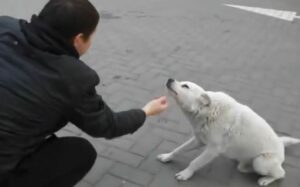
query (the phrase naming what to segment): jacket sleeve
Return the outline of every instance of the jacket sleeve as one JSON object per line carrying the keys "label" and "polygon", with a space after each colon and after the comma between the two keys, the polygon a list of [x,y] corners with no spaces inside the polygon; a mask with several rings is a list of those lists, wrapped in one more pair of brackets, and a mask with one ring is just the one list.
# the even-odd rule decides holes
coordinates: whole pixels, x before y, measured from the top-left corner
{"label": "jacket sleeve", "polygon": [[70,121],[79,128],[88,134],[94,137],[103,137],[109,139],[131,133],[135,132],[138,128],[142,126],[146,118],[145,112],[140,109],[134,109],[126,111],[114,113],[110,108],[103,100],[101,96],[97,94],[95,88],[93,88],[75,105],[70,114]]}

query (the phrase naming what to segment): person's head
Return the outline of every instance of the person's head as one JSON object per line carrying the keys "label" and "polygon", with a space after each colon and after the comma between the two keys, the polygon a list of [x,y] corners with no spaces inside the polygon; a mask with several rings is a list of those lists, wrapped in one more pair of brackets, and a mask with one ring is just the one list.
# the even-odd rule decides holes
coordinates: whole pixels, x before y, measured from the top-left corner
{"label": "person's head", "polygon": [[41,11],[38,16],[40,20],[54,29],[73,45],[79,54],[79,55],[83,55],[89,48],[91,44],[91,38],[93,35],[99,22],[100,16],[98,12],[94,6],[87,0],[50,0],[44,7]]}

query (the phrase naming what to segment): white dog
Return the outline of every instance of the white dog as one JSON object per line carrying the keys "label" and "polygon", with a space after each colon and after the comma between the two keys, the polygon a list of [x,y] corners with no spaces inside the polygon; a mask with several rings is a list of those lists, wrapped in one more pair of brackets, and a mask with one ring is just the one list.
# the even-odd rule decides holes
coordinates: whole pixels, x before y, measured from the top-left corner
{"label": "white dog", "polygon": [[278,137],[277,135],[268,123],[247,106],[239,103],[234,99],[228,95],[222,92],[214,92],[206,91],[202,88],[194,83],[190,82],[179,82],[170,78],[166,84],[170,92],[190,122],[193,128],[193,132],[194,136],[182,145],[175,149],[169,153],[158,155],[158,159],[162,162],[167,162],[172,160],[177,154],[191,150],[201,146],[205,146],[203,153],[191,162],[187,168],[175,175],[178,180],[188,180],[194,173],[194,172],[210,162],[220,154],[224,155],[229,158],[237,160],[239,163],[237,169],[242,172],[255,172],[263,176],[258,181],[259,185],[266,186],[272,182],[285,177],[285,170],[281,167],[284,160],[284,146],[300,143],[299,139],[288,137]]}

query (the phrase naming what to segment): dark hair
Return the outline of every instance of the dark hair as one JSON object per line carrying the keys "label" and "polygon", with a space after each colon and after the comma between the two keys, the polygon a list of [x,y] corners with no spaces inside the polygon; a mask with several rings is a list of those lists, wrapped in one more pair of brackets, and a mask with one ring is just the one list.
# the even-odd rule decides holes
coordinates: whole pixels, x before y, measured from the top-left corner
{"label": "dark hair", "polygon": [[83,33],[84,39],[88,39],[93,32],[96,28],[100,18],[99,14],[95,7],[87,0],[50,0],[43,8],[38,16],[40,20],[54,29],[59,33],[65,38],[69,40],[73,39],[78,33]]}

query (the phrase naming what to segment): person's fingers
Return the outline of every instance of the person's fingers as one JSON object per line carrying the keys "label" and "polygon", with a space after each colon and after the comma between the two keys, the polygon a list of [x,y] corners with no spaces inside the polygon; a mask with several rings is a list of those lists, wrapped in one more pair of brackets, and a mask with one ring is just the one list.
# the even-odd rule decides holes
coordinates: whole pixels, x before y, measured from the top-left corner
{"label": "person's fingers", "polygon": [[161,103],[161,107],[164,111],[167,107],[168,109],[168,104],[167,100],[166,100]]}
{"label": "person's fingers", "polygon": [[164,100],[168,98],[165,96],[158,96],[160,97],[155,97],[155,100]]}
{"label": "person's fingers", "polygon": [[166,101],[168,99],[166,98],[168,97],[164,96],[163,95],[162,100]]}
{"label": "person's fingers", "polygon": [[159,103],[164,104],[168,103],[167,102],[167,97],[165,96],[160,96],[162,97],[158,98]]}
{"label": "person's fingers", "polygon": [[167,97],[166,96],[162,96],[161,99],[161,100],[166,101],[167,99]]}
{"label": "person's fingers", "polygon": [[163,99],[159,102],[164,105],[167,104],[167,99]]}

